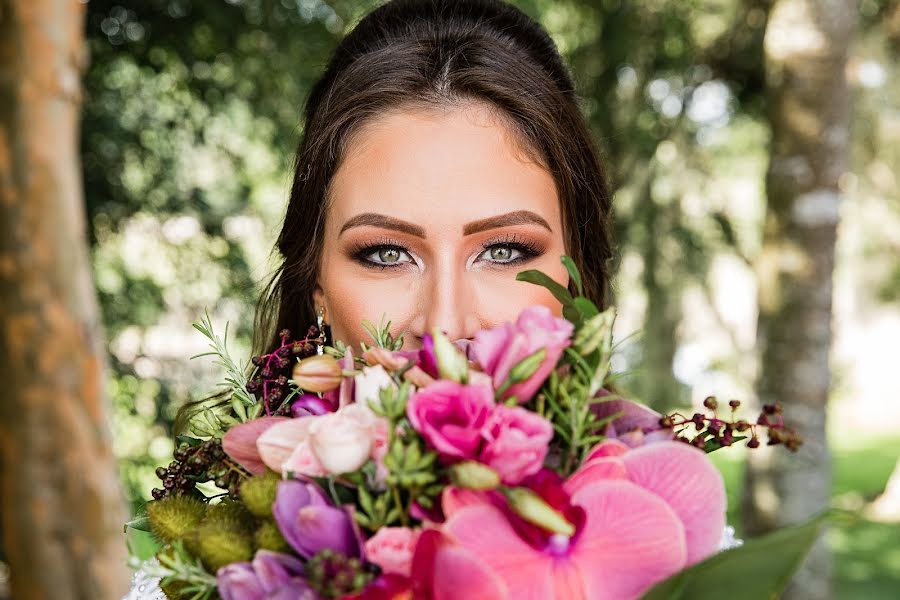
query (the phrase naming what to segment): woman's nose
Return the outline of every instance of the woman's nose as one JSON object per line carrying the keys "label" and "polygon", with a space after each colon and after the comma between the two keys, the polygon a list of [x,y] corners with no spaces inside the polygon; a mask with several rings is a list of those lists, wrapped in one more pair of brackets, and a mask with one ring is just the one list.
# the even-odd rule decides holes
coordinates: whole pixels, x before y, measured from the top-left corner
{"label": "woman's nose", "polygon": [[471,338],[478,329],[479,323],[476,304],[476,296],[471,278],[466,276],[466,272],[447,267],[434,272],[426,284],[429,288],[422,305],[424,330],[422,334],[430,332],[435,328],[441,329],[451,340]]}

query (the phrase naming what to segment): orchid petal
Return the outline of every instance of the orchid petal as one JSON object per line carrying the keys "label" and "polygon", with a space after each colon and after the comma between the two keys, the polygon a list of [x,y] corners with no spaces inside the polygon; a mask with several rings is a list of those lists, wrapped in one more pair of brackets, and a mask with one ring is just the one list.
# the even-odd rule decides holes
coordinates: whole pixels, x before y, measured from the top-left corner
{"label": "orchid petal", "polygon": [[687,534],[687,562],[692,564],[707,557],[717,550],[726,522],[726,499],[723,479],[720,473],[701,450],[679,442],[660,442],[634,449],[622,458],[631,481],[663,498],[672,508],[683,523]]}
{"label": "orchid petal", "polygon": [[572,501],[586,510],[585,526],[578,535],[570,558],[580,569],[585,581],[588,600],[606,600],[637,597],[655,583],[685,567],[687,553],[683,526],[674,511],[661,498],[628,481],[607,480],[592,483],[583,487],[573,496]]}
{"label": "orchid petal", "polygon": [[565,483],[565,490],[572,496],[585,486],[597,481],[613,479],[618,479],[622,480],[627,479],[627,472],[624,464],[620,458],[612,456],[598,458],[588,461],[569,477]]}
{"label": "orchid petal", "polygon": [[461,546],[445,546],[438,551],[435,561],[432,596],[434,600],[505,600],[510,597],[507,587],[502,579],[488,568],[477,558]]}
{"label": "orchid petal", "polygon": [[552,597],[553,582],[552,558],[534,549],[518,535],[500,509],[489,505],[471,505],[458,510],[447,520],[442,529],[485,565],[496,573],[506,584],[511,598],[527,600],[544,600]]}

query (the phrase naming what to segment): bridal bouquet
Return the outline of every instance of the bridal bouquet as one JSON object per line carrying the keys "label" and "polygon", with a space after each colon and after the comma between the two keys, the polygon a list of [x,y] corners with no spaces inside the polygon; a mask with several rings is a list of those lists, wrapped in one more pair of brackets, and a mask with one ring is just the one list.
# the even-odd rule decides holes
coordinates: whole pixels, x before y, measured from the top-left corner
{"label": "bridal bouquet", "polygon": [[[478,332],[468,345],[454,344],[437,329],[425,337],[422,349],[409,352],[383,328],[367,324],[374,342],[356,354],[341,344],[321,349],[321,334],[314,326],[301,337],[283,330],[279,347],[243,368],[231,359],[207,319],[196,327],[208,336],[228,373],[229,398],[198,413],[190,436],[179,436],[173,463],[156,471],[163,483],[146,507],[146,524],[160,543],[157,570],[168,598],[241,600],[276,599],[596,599],[718,597],[737,576],[747,597],[773,597],[817,533],[814,526],[781,532],[720,553],[727,507],[723,480],[706,453],[741,442],[755,448],[764,432],[768,443],[795,449],[801,442],[783,422],[779,405],[769,406],[753,421],[736,418],[737,400],[722,406],[710,396],[702,413],[661,415],[616,395],[610,381],[614,309],[601,311],[585,297],[571,293],[539,271],[525,271],[519,279],[547,287],[562,304],[564,319],[542,306],[527,308],[515,322]],[[577,290],[580,276],[568,258],[562,257]]]}

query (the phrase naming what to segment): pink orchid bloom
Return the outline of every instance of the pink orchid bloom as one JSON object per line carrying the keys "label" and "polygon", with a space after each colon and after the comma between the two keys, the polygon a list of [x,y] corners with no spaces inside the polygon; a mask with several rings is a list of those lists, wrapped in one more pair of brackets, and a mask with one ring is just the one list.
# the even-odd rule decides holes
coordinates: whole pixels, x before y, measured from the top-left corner
{"label": "pink orchid bloom", "polygon": [[662,441],[633,450],[618,441],[606,441],[595,449],[590,459],[564,484],[572,505],[583,511],[584,518],[573,536],[552,535],[540,546],[525,540],[501,508],[491,501],[478,501],[478,495],[467,494],[443,505],[449,517],[440,530],[503,581],[504,589],[489,598],[584,600],[615,600],[637,598],[656,583],[715,552],[724,526],[725,510],[724,486],[720,474],[701,451],[682,443]]}

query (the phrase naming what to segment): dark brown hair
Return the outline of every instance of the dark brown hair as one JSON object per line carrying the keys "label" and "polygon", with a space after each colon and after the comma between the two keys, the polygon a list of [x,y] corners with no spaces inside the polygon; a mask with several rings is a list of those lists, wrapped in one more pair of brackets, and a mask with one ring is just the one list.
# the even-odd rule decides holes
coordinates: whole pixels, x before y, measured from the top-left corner
{"label": "dark brown hair", "polygon": [[285,328],[300,336],[314,320],[313,294],[317,281],[329,184],[353,135],[365,124],[388,111],[439,108],[475,101],[486,103],[509,126],[524,150],[553,175],[561,205],[566,249],[582,273],[586,295],[603,307],[607,302],[612,251],[610,201],[606,176],[578,103],[573,81],[552,39],[539,24],[516,7],[496,0],[392,0],[367,14],[340,43],[305,103],[302,135],[295,159],[293,185],[277,247],[282,261],[262,295],[256,312],[254,350],[262,354],[277,345],[277,333]]}

